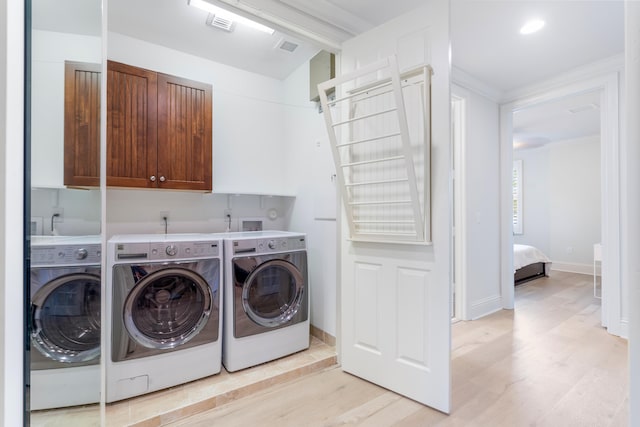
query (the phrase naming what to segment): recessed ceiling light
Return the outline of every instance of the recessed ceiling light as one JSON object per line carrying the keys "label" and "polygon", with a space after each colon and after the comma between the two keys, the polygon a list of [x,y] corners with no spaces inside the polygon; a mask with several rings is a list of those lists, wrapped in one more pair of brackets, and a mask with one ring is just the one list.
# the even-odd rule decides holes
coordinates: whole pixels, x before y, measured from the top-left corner
{"label": "recessed ceiling light", "polygon": [[219,19],[223,19],[227,21],[240,23],[269,34],[273,34],[275,30],[259,23],[251,20],[218,7],[204,0],[187,0],[187,3],[190,5],[206,11],[214,15]]}
{"label": "recessed ceiling light", "polygon": [[545,23],[543,20],[535,19],[527,22],[521,27],[520,32],[521,34],[526,35],[534,33],[538,31],[544,27]]}

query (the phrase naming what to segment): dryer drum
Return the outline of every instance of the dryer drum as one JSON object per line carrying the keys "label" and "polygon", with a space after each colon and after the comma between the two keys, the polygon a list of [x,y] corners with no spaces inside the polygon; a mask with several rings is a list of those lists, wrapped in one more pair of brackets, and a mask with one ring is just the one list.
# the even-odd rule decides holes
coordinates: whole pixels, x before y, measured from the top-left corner
{"label": "dryer drum", "polygon": [[177,347],[186,343],[197,335],[206,324],[210,316],[212,308],[212,294],[206,280],[196,272],[183,268],[175,267],[158,270],[143,277],[135,286],[128,295],[125,302],[123,314],[125,327],[132,338],[144,347],[155,349],[169,349]]}
{"label": "dryer drum", "polygon": [[100,324],[101,284],[100,277],[92,274],[84,273],[76,273],[61,276],[39,289],[32,298],[32,320],[34,329],[31,334],[31,342],[44,356],[62,363],[72,363],[85,362],[98,358],[100,354]]}
{"label": "dryer drum", "polygon": [[302,303],[304,295],[304,280],[299,270],[290,262],[279,259],[272,259],[260,265],[251,272],[244,282],[242,293],[242,302],[244,310],[251,320],[262,326],[269,327],[278,327],[291,320],[297,313]]}

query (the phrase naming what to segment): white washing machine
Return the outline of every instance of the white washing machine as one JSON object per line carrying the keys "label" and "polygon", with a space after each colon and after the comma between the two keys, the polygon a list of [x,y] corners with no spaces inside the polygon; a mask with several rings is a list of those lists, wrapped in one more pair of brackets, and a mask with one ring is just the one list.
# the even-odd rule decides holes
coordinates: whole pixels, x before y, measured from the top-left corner
{"label": "white washing machine", "polygon": [[100,363],[101,245],[100,236],[32,236],[30,252],[30,287],[31,303],[29,332],[30,336],[29,356],[30,362],[30,409],[36,410],[97,403],[100,399]]}
{"label": "white washing machine", "polygon": [[308,348],[310,339],[309,304],[309,290],[307,264],[306,238],[304,234],[274,231],[227,233],[224,240],[225,255],[225,281],[223,351],[222,361],[226,370],[231,372],[264,363]]}
{"label": "white washing machine", "polygon": [[107,302],[107,341],[105,351],[106,373],[106,402],[112,402],[181,384],[218,373],[221,369],[222,281],[222,240],[209,234],[170,234],[166,235],[127,235],[115,236],[108,241],[106,298]]}

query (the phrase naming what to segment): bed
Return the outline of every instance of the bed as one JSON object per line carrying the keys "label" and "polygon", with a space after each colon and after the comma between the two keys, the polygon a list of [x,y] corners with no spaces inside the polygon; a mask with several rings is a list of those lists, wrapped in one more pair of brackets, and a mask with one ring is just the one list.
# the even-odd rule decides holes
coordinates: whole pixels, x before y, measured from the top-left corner
{"label": "bed", "polygon": [[548,276],[551,265],[550,259],[541,251],[535,247],[527,245],[514,244],[514,267],[515,271],[514,276],[514,283],[517,285],[542,277]]}

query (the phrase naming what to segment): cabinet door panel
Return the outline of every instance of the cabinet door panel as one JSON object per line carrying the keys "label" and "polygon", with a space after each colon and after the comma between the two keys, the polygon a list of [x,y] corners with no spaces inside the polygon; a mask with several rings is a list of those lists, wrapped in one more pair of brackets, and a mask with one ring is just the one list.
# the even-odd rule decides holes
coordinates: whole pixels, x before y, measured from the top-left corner
{"label": "cabinet door panel", "polygon": [[157,74],[151,71],[114,62],[109,60],[108,65],[107,94],[107,185],[134,187],[156,187],[157,154]]}
{"label": "cabinet door panel", "polygon": [[100,168],[100,94],[101,68],[99,64],[65,61],[64,128],[64,185],[69,186],[99,186]]}
{"label": "cabinet door panel", "polygon": [[206,84],[159,73],[158,78],[158,172],[160,188],[184,189],[212,191],[212,87]]}

